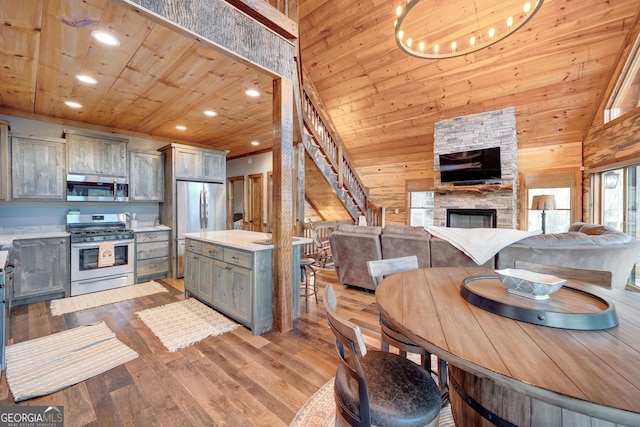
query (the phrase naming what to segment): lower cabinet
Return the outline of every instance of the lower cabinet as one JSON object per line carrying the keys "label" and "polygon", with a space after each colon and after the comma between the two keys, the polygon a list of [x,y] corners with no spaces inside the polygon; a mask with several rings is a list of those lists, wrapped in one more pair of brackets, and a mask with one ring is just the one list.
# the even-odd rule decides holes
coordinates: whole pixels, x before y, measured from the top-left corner
{"label": "lower cabinet", "polygon": [[169,230],[154,230],[154,231],[135,232],[136,252],[135,275],[137,283],[168,277],[169,271]]}
{"label": "lower cabinet", "polygon": [[17,239],[12,242],[14,248],[10,256],[10,262],[15,265],[10,296],[12,305],[21,305],[41,301],[69,297],[70,293],[70,243],[68,237],[57,237],[55,238]]}
{"label": "lower cabinet", "polygon": [[[272,329],[273,320],[272,309],[272,250],[246,251],[187,238],[185,242],[185,255],[184,284],[186,293],[204,302],[217,310],[251,329],[255,336]],[[300,259],[299,246],[294,247],[293,274],[294,284],[300,282],[299,265]],[[294,285],[294,317],[299,317],[299,287]]]}

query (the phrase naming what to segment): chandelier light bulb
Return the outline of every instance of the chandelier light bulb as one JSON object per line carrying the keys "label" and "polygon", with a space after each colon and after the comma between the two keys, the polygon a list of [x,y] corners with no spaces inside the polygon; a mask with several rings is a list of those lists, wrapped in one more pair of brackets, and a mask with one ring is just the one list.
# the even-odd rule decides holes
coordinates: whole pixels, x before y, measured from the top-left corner
{"label": "chandelier light bulb", "polygon": [[[399,0],[400,5],[391,6],[397,15],[394,22],[394,31],[397,46],[408,55],[425,59],[443,59],[463,56],[486,48],[505,39],[528,23],[542,7],[544,0],[510,0],[514,5],[506,7],[504,0],[497,0],[481,7],[476,7],[477,0],[463,0],[459,8],[461,15],[450,13],[450,10],[441,10],[428,0]],[[460,39],[460,34],[467,34],[468,44],[462,37],[460,47],[455,39]],[[429,40],[440,40],[444,42],[442,52],[439,45]],[[518,7],[522,7],[521,12],[517,12]],[[423,33],[415,33],[419,28]],[[417,40],[414,46],[413,38]],[[511,9],[509,13],[503,12]]]}

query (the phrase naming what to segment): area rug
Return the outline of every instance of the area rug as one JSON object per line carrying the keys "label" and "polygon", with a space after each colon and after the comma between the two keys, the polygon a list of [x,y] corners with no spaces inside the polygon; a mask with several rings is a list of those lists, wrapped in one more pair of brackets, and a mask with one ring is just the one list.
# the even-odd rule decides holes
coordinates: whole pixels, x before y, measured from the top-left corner
{"label": "area rug", "polygon": [[[334,381],[332,378],[318,390],[304,405],[297,414],[291,423],[289,427],[333,427],[335,424],[335,415],[336,411],[333,391]],[[456,427],[451,413],[450,404],[440,411],[439,427]]]}
{"label": "area rug", "polygon": [[51,314],[55,316],[88,309],[118,302],[162,292],[169,292],[166,288],[160,284],[154,281],[150,281],[144,283],[117,288],[105,291],[98,292],[80,295],[62,299],[52,300],[50,304]]}
{"label": "area rug", "polygon": [[95,376],[138,357],[137,353],[118,340],[115,335],[103,321],[89,325],[82,326],[40,338],[26,341],[6,347],[6,380],[16,402],[52,393]]}
{"label": "area rug", "polygon": [[178,349],[183,348],[200,341],[208,337],[223,334],[240,326],[239,324],[231,320],[204,304],[193,298],[141,311],[136,313],[170,352],[174,352]]}

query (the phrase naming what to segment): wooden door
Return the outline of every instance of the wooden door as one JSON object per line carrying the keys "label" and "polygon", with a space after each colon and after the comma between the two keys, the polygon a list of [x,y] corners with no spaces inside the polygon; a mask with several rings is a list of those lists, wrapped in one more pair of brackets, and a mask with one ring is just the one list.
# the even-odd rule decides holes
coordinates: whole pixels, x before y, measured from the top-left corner
{"label": "wooden door", "polygon": [[245,207],[244,198],[244,176],[236,176],[227,178],[228,188],[227,195],[228,199],[227,208],[227,229],[247,229],[248,220]]}
{"label": "wooden door", "polygon": [[263,231],[263,174],[255,174],[253,175],[249,175],[249,193],[248,197],[249,203],[249,231]]}

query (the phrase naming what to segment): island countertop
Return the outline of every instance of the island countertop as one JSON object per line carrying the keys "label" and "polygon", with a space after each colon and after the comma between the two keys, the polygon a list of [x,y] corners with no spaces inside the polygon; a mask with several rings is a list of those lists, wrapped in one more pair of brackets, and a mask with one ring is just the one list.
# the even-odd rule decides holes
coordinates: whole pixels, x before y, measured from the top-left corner
{"label": "island countertop", "polygon": [[[219,231],[214,231],[191,233],[185,233],[184,237],[198,240],[250,251],[255,251],[270,250],[274,248],[273,244],[269,243],[270,235],[266,233],[241,230],[223,230]],[[292,244],[297,245],[312,243],[314,240],[303,237],[294,237]]]}

